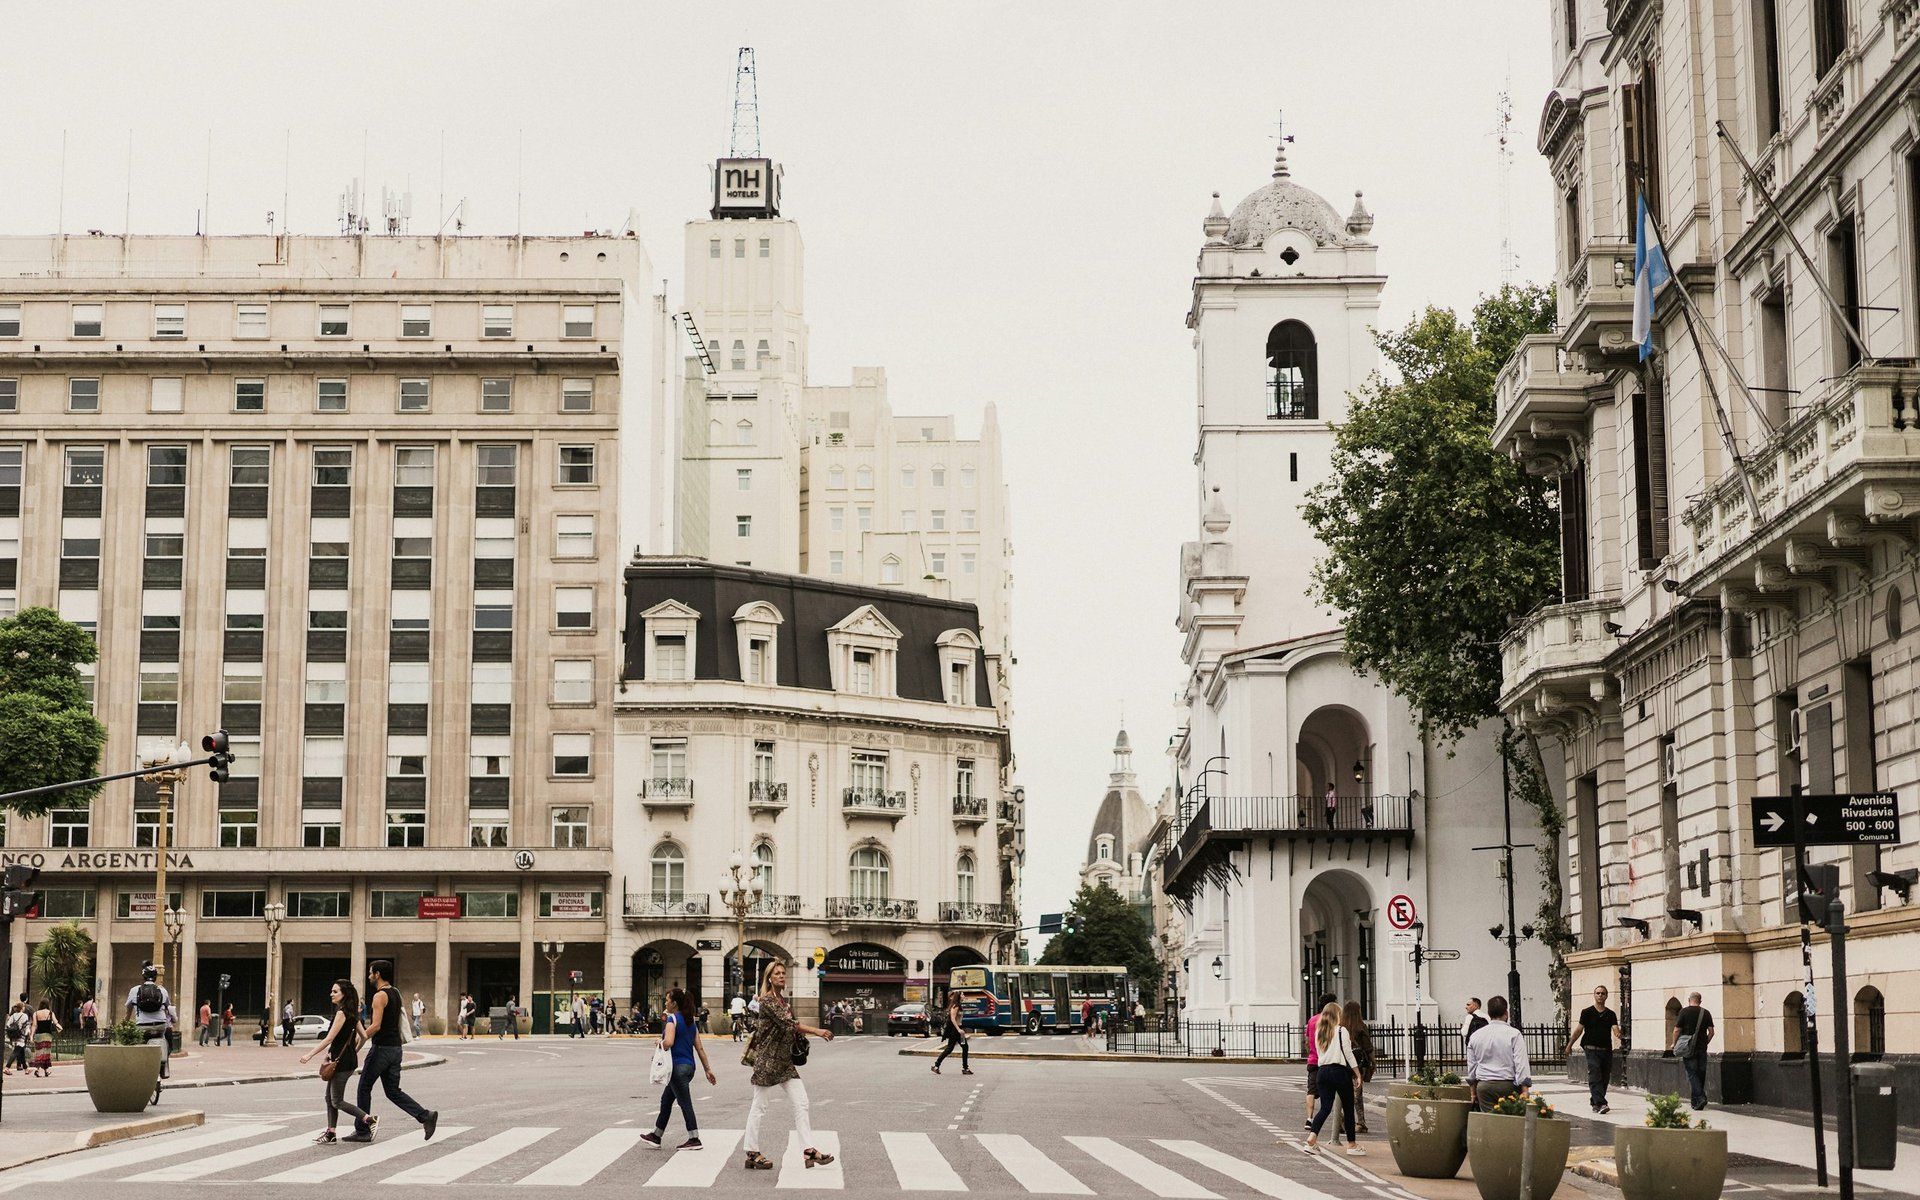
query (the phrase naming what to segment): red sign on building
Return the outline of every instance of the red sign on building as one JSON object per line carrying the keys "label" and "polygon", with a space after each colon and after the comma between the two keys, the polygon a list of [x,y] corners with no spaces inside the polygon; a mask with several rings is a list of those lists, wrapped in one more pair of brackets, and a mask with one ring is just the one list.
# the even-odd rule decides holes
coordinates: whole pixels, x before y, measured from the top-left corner
{"label": "red sign on building", "polygon": [[457,919],[461,917],[461,902],[458,896],[433,896],[421,896],[418,902],[418,919]]}

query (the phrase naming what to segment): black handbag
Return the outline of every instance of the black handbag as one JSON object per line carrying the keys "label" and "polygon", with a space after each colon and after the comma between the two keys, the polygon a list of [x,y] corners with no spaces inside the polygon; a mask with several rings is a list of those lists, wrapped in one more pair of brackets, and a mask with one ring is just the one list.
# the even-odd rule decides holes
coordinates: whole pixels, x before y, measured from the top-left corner
{"label": "black handbag", "polygon": [[797,1067],[806,1065],[810,1051],[810,1042],[805,1036],[796,1032],[790,1055],[792,1064]]}

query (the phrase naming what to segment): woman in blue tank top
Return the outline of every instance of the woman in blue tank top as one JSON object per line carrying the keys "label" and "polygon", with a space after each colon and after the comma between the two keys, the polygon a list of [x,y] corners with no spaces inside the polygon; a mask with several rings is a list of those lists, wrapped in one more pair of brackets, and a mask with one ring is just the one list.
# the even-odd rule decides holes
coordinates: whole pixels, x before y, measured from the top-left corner
{"label": "woman in blue tank top", "polygon": [[667,991],[661,1043],[670,1051],[673,1069],[663,1091],[659,1113],[654,1130],[642,1135],[642,1140],[656,1147],[660,1146],[675,1103],[679,1104],[689,1137],[678,1148],[684,1150],[703,1149],[691,1097],[690,1085],[694,1076],[696,1054],[710,1086],[718,1082],[707,1058],[690,1002],[684,990],[676,987]]}

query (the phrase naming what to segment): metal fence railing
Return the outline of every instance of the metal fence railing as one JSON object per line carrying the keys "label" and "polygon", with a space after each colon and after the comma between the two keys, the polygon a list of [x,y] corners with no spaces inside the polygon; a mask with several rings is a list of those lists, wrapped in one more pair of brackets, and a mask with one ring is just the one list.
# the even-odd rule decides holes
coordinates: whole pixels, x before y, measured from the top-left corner
{"label": "metal fence railing", "polygon": [[[1120,1022],[1108,1029],[1105,1048],[1112,1053],[1196,1057],[1241,1057],[1304,1062],[1306,1052],[1305,1029],[1303,1025],[1192,1021],[1170,1022],[1149,1019],[1139,1030]],[[1393,1021],[1368,1023],[1378,1071],[1404,1077],[1419,1063],[1456,1071],[1465,1067],[1465,1050],[1459,1027],[1407,1026]],[[1535,1069],[1564,1067],[1565,1031],[1553,1024],[1522,1026],[1531,1064]]]}

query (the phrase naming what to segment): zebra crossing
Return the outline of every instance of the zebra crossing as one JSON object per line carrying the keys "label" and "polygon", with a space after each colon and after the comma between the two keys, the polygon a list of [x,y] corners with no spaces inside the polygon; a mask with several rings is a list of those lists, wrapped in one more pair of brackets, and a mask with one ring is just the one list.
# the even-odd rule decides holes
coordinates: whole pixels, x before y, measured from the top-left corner
{"label": "zebra crossing", "polygon": [[666,1152],[643,1144],[633,1125],[587,1132],[550,1126],[515,1126],[487,1131],[448,1123],[429,1144],[418,1130],[359,1146],[315,1146],[310,1126],[236,1118],[195,1130],[62,1157],[0,1173],[0,1195],[34,1184],[326,1185],[337,1181],[427,1188],[472,1185],[542,1188],[598,1186],[705,1189],[726,1185],[819,1191],[843,1190],[851,1173],[864,1190],[893,1183],[902,1192],[978,1192],[995,1195],[1150,1197],[1160,1200],[1220,1200],[1252,1194],[1280,1200],[1334,1200],[1321,1184],[1347,1196],[1375,1194],[1344,1171],[1332,1171],[1284,1146],[1235,1147],[1232,1152],[1191,1139],[897,1131],[848,1133],[816,1130],[816,1147],[838,1157],[834,1164],[808,1169],[797,1134],[788,1131],[773,1171],[747,1173],[740,1170],[741,1129],[703,1129],[704,1151]]}

